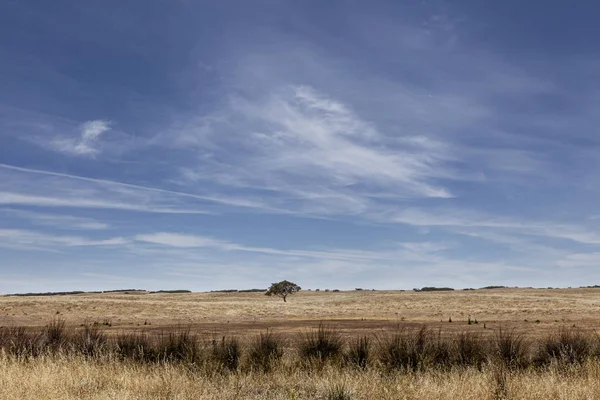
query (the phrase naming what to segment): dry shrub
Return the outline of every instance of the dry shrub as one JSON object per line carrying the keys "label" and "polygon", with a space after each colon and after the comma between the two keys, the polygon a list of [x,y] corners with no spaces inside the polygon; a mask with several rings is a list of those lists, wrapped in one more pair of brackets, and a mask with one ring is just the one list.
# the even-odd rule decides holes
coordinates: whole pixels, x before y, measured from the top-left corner
{"label": "dry shrub", "polygon": [[505,366],[510,369],[516,369],[525,368],[530,365],[529,348],[530,347],[527,341],[522,336],[513,330],[507,331],[500,328],[497,332],[492,342],[492,346],[495,351],[496,358]]}
{"label": "dry shrub", "polygon": [[344,355],[346,363],[350,365],[359,369],[365,370],[369,365],[371,361],[371,348],[372,350],[371,338],[368,336],[361,336],[354,339],[350,342],[347,350]]}
{"label": "dry shrub", "polygon": [[306,333],[300,342],[299,352],[300,356],[305,363],[310,364],[316,363],[321,365],[328,361],[336,360],[341,356],[343,345],[343,341],[339,332],[333,328],[324,325],[320,323],[317,329]]}
{"label": "dry shrub", "polygon": [[594,342],[590,337],[579,330],[573,329],[568,329],[563,327],[555,334],[549,335],[540,343],[536,358],[536,365],[547,365],[553,362],[566,365],[569,364],[581,364],[596,353]]}
{"label": "dry shrub", "polygon": [[235,338],[228,338],[223,336],[221,340],[212,340],[212,346],[211,359],[215,365],[216,370],[217,372],[232,371],[236,371],[238,368],[241,355],[241,347],[239,341]]}
{"label": "dry shrub", "polygon": [[72,350],[87,357],[97,358],[103,355],[107,355],[110,351],[107,335],[96,326],[92,325],[85,325],[82,330],[81,330],[71,337],[71,342]]}
{"label": "dry shrub", "polygon": [[58,318],[51,320],[45,328],[45,343],[44,345],[49,351],[54,352],[62,350],[67,346],[70,341],[68,335],[66,328],[66,323],[64,319]]}
{"label": "dry shrub", "polygon": [[271,371],[279,362],[283,354],[283,348],[280,337],[275,335],[271,332],[267,331],[266,333],[261,333],[252,345],[248,354],[248,360],[249,366],[252,371],[257,371],[266,373]]}
{"label": "dry shrub", "polygon": [[335,384],[327,390],[326,397],[327,400],[348,400],[352,399],[350,390],[345,386],[347,385],[343,384]]}
{"label": "dry shrub", "polygon": [[134,333],[126,333],[120,334],[115,337],[115,350],[118,357],[122,360],[130,360],[136,362],[146,363],[155,361],[157,357],[155,349],[149,337],[145,333],[139,332]]}
{"label": "dry shrub", "polygon": [[471,332],[461,332],[456,339],[455,352],[455,364],[460,366],[475,367],[480,370],[487,361],[488,359],[489,350],[484,342],[478,335]]}
{"label": "dry shrub", "polygon": [[190,365],[200,365],[202,358],[198,338],[189,329],[177,332],[170,332],[167,334],[160,335],[157,346],[156,353],[157,360],[160,362],[181,363],[186,363]]}
{"label": "dry shrub", "polygon": [[38,357],[45,350],[44,345],[44,340],[43,335],[38,332],[30,331],[23,327],[5,328],[0,328],[0,348],[4,350],[7,354],[20,358]]}
{"label": "dry shrub", "polygon": [[434,341],[430,333],[424,325],[419,330],[408,330],[400,328],[384,339],[381,345],[379,357],[381,363],[388,371],[393,370],[418,371],[429,367],[433,358]]}

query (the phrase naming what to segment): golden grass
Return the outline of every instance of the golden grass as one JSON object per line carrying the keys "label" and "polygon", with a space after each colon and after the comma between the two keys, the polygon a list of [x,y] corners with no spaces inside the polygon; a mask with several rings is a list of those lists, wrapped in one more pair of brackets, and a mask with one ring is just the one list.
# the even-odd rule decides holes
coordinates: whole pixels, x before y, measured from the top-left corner
{"label": "golden grass", "polygon": [[457,370],[449,372],[425,372],[387,375],[372,371],[362,372],[345,369],[328,368],[318,373],[305,371],[301,369],[283,368],[268,374],[238,373],[209,375],[193,372],[185,368],[171,365],[142,365],[87,361],[81,358],[47,357],[37,359],[33,362],[23,362],[7,357],[0,357],[0,399],[74,399],[145,399],[318,399],[327,399],[332,389],[342,386],[351,399],[497,399],[501,398],[520,399],[595,399],[600,397],[600,362],[592,362],[566,370],[550,369],[541,372],[527,371],[506,373],[506,390],[499,390],[498,375],[493,366],[487,367],[481,372],[471,369]]}
{"label": "golden grass", "polygon": [[[487,290],[421,293],[393,291],[303,292],[289,299],[287,303],[255,293],[131,294],[94,294],[48,297],[0,297],[0,326],[43,326],[55,317],[64,318],[72,328],[84,323],[111,321],[112,327],[101,326],[109,333],[125,332],[132,329],[168,330],[178,326],[186,326],[206,339],[217,334],[238,335],[247,344],[268,326],[276,333],[297,333],[324,321],[331,326],[338,327],[345,336],[377,333],[397,325],[412,327],[423,324],[436,332],[439,326],[446,332],[498,333],[500,326],[539,338],[564,326],[590,331],[600,323],[600,289],[498,289]],[[500,373],[496,363],[486,363],[482,371],[471,368],[458,368],[450,371],[428,369],[414,373],[398,372],[387,373],[381,368],[361,370],[330,365],[321,370],[302,368],[288,352],[280,366],[266,374],[249,372],[243,369],[232,373],[213,371],[206,367],[195,369],[187,365],[123,362],[108,356],[98,361],[75,355],[51,355],[21,361],[0,352],[0,399],[329,399],[336,388],[351,399],[600,399],[600,358],[591,358],[582,365],[553,365],[539,369],[530,368]],[[466,325],[469,313],[479,321],[478,325]]]}
{"label": "golden grass", "polygon": [[[153,328],[191,325],[206,332],[234,334],[255,333],[270,327],[276,330],[295,331],[314,326],[317,321],[336,320],[343,331],[369,331],[401,322],[425,323],[434,327],[441,326],[445,329],[463,329],[469,315],[478,320],[480,329],[485,321],[488,328],[500,325],[533,333],[553,330],[558,326],[576,324],[580,329],[600,325],[600,289],[495,289],[491,290],[416,293],[411,291],[300,292],[286,303],[259,293],[130,294],[108,293],[45,297],[0,297],[0,326],[40,326],[56,316],[63,318],[71,325],[110,321],[114,330],[144,327],[147,322]],[[455,325],[447,322],[451,317]]]}

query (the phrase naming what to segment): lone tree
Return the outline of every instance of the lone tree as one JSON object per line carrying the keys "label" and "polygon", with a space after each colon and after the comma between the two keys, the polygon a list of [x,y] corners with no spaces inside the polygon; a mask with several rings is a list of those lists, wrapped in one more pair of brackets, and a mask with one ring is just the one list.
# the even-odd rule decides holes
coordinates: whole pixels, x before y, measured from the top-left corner
{"label": "lone tree", "polygon": [[294,294],[300,291],[301,287],[292,282],[286,280],[276,283],[272,283],[265,295],[270,296],[277,296],[282,298],[285,303],[288,295]]}

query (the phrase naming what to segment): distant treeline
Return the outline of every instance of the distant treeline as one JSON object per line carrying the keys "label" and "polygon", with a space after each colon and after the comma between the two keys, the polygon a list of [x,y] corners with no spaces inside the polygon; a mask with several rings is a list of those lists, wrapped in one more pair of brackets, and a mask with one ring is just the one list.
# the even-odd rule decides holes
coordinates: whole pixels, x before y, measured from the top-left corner
{"label": "distant treeline", "polygon": [[266,289],[246,289],[242,290],[232,289],[225,289],[223,290],[212,290],[211,293],[248,293],[261,292],[265,292],[268,290]]}
{"label": "distant treeline", "polygon": [[86,293],[87,292],[81,291],[71,291],[67,292],[54,292],[32,293],[19,293],[6,295],[9,296],[51,296],[70,295],[74,295]]}
{"label": "distant treeline", "polygon": [[192,293],[191,290],[160,290],[156,291],[150,291],[150,293],[170,293],[174,294],[179,293]]}
{"label": "distant treeline", "polygon": [[[456,290],[454,288],[446,287],[424,287],[420,289],[416,288],[412,290],[419,292],[443,291],[452,291]],[[506,286],[494,285],[492,286],[487,286],[480,288],[483,289],[504,289],[508,287]],[[461,289],[464,290],[476,290],[472,288],[464,288],[466,289]]]}
{"label": "distant treeline", "polygon": [[191,293],[191,290],[166,290],[150,291],[139,289],[119,289],[115,290],[95,291],[74,291],[52,292],[39,292],[21,293],[9,294],[6,296],[56,296],[69,295],[90,294],[113,293],[129,293],[133,292],[138,293]]}
{"label": "distant treeline", "polygon": [[414,291],[418,292],[422,292],[441,291],[454,291],[454,289],[453,288],[445,287],[424,287],[420,289],[417,288],[413,289]]}

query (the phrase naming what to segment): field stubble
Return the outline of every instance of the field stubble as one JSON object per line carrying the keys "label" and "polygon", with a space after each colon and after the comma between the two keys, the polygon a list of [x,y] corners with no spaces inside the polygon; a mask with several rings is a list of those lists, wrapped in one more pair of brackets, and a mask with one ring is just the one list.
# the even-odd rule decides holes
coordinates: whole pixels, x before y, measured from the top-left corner
{"label": "field stubble", "polygon": [[[44,343],[52,343],[50,330],[42,327],[51,320],[65,319],[70,326],[82,331],[81,324],[90,324],[114,341],[129,334],[156,337],[185,329],[204,339],[213,338],[210,355],[213,364],[203,363],[202,371],[189,367],[197,362],[155,358],[148,362],[119,358],[112,351],[103,357],[90,357],[81,352],[42,352],[34,357],[19,357],[2,350],[0,357],[0,398],[87,399],[392,399],[600,399],[600,346],[594,331],[600,321],[600,289],[499,289],[433,293],[370,291],[301,293],[286,303],[267,298],[259,293],[151,294],[103,294],[48,297],[0,297],[0,325],[12,335],[20,331],[14,327],[27,326],[25,332],[44,331]],[[320,368],[308,368],[298,361],[298,341],[305,340],[321,320],[336,328],[347,354],[352,342],[359,346],[364,335],[377,336],[379,350],[396,357],[400,369],[380,354],[371,356],[370,367],[348,367],[345,355],[335,361],[319,362]],[[239,340],[246,354],[252,354],[251,343],[268,328],[287,346],[276,368],[247,368],[247,360],[226,369],[214,367],[222,344],[225,363],[231,347],[225,340]],[[441,333],[456,347],[458,335],[474,333],[488,344],[486,362],[461,365],[455,355],[449,368],[443,367],[444,348],[434,341]],[[413,360],[422,351],[418,332],[421,327],[427,327],[429,341],[437,350],[426,350],[430,361],[436,359],[436,368],[421,368],[424,359]],[[562,340],[557,335],[567,329],[586,336],[595,350],[580,348],[582,342],[576,335],[565,338],[566,346],[543,342],[554,332],[556,341]],[[526,367],[509,360],[519,353],[520,339],[526,340],[529,354]],[[552,357],[533,361],[532,341]],[[401,335],[394,338],[394,332],[410,332],[408,347]],[[358,347],[354,358],[359,359],[362,350]],[[461,354],[472,354],[472,349],[463,349]],[[468,315],[478,323],[467,324]],[[578,359],[578,353],[590,355]]]}
{"label": "field stubble", "polygon": [[441,327],[445,330],[464,329],[469,315],[480,324],[474,328],[481,328],[484,322],[489,329],[500,325],[533,335],[546,332],[562,325],[575,325],[584,329],[600,326],[600,289],[495,289],[485,290],[441,292],[383,291],[301,292],[286,303],[259,293],[128,294],[111,293],[40,297],[0,297],[0,326],[43,326],[49,319],[59,316],[72,325],[110,322],[109,330],[118,331],[130,329],[167,329],[171,327],[185,325],[205,333],[226,334],[256,333],[268,328],[283,332],[296,332],[315,325],[320,321],[334,321],[344,333],[361,333],[390,327],[399,323],[426,324],[432,328]]}

